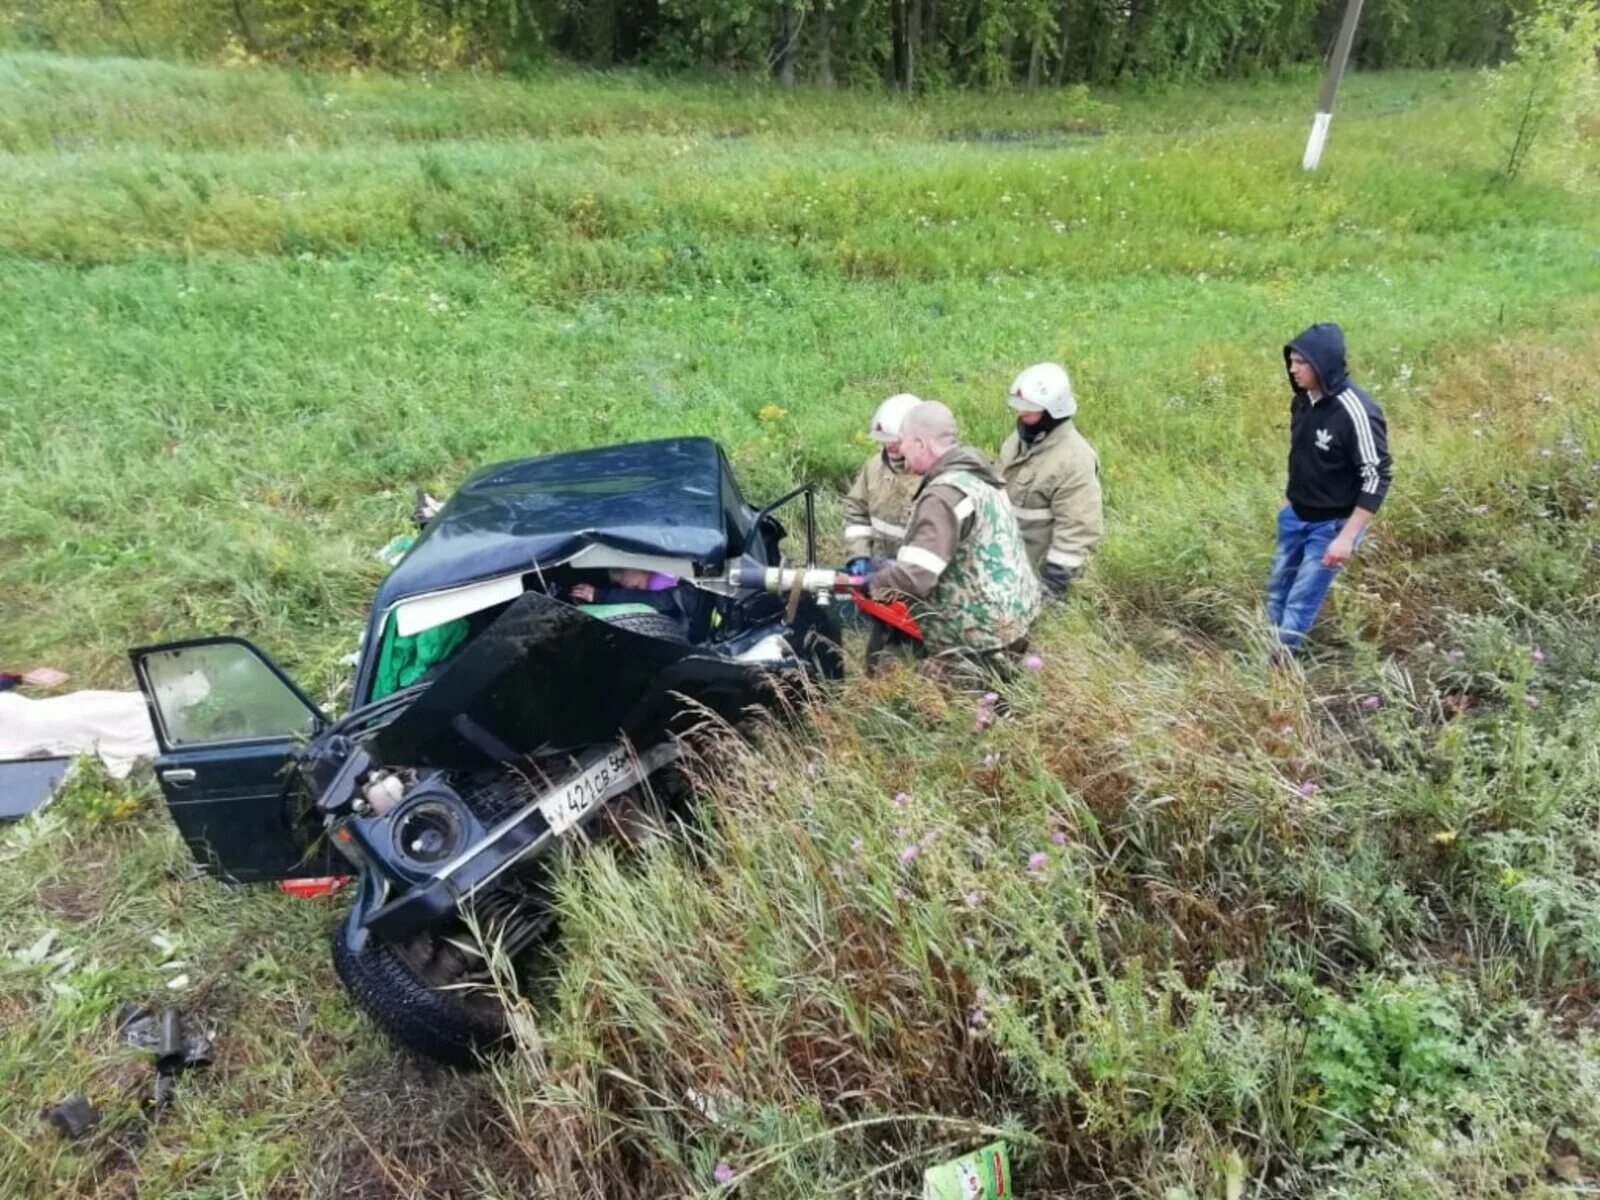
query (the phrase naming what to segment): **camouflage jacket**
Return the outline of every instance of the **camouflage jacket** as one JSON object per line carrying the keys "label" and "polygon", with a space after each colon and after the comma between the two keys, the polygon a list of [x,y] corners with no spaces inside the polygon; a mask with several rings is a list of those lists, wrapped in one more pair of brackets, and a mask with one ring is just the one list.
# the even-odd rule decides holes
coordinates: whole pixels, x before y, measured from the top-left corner
{"label": "camouflage jacket", "polygon": [[872,594],[901,593],[907,596],[923,630],[925,650],[934,655],[967,651],[982,653],[1004,648],[1025,636],[1041,608],[1041,584],[1028,564],[1025,545],[1002,484],[991,465],[976,451],[958,447],[942,457],[922,480],[908,524],[907,536],[892,565],[872,576]]}

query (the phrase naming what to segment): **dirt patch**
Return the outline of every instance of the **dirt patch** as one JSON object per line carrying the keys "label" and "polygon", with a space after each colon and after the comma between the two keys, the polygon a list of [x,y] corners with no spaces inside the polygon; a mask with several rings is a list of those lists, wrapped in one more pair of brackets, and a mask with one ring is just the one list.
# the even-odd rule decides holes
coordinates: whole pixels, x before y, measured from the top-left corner
{"label": "dirt patch", "polygon": [[100,916],[104,908],[104,897],[101,880],[93,878],[70,882],[54,882],[41,885],[36,894],[40,907],[54,918],[73,926],[90,924]]}

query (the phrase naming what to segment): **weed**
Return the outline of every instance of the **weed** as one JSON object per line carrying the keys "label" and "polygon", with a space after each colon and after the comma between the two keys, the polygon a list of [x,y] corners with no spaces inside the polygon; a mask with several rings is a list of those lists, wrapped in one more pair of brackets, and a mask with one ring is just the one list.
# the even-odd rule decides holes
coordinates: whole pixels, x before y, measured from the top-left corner
{"label": "weed", "polygon": [[[907,388],[951,402],[974,443],[994,447],[1010,423],[1001,390],[1021,364],[1056,355],[1068,362],[1106,475],[1109,535],[1071,605],[1046,619],[1009,717],[977,723],[972,701],[903,677],[848,681],[807,726],[727,749],[704,780],[703,828],[685,842],[577,856],[559,882],[565,950],[517,1013],[518,1049],[474,1079],[400,1063],[343,1001],[324,956],[329,906],[197,880],[150,784],[107,785],[91,772],[0,845],[0,1186],[24,1195],[702,1195],[723,1184],[763,1197],[914,1193],[925,1161],[1005,1135],[1027,1195],[1505,1195],[1597,1174],[1600,813],[1597,503],[1592,179],[1540,167],[1490,191],[1489,118],[1465,75],[1357,75],[1346,88],[1332,172],[1296,175],[1303,81],[1057,97],[934,95],[913,104],[622,76],[409,81],[18,55],[0,61],[0,616],[8,660],[58,662],[89,684],[124,684],[127,645],[224,630],[252,636],[328,695],[418,485],[443,494],[476,465],[530,453],[680,431],[719,437],[756,499],[804,477],[839,485],[859,466],[861,429],[881,397]],[[1389,412],[1398,482],[1365,550],[1337,588],[1303,669],[1269,672],[1257,606],[1283,464],[1283,338],[1327,317],[1349,330],[1355,371]],[[217,1034],[218,1061],[153,1125],[140,1112],[144,1065],[111,1029],[122,1001],[176,999]],[[50,1140],[36,1113],[72,1090],[103,1106],[107,1131],[79,1146]]]}

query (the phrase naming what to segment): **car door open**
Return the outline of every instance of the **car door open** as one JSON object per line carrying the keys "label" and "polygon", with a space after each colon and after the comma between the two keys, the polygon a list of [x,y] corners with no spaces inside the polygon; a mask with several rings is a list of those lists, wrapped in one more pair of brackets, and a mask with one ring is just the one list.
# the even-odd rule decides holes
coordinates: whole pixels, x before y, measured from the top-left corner
{"label": "car door open", "polygon": [[298,819],[292,764],[296,749],[328,722],[321,712],[270,659],[249,642],[233,637],[211,637],[130,650],[136,678],[149,706],[160,752],[155,767],[169,809],[196,861],[235,883],[327,875],[335,871],[326,847],[314,845],[313,830]]}

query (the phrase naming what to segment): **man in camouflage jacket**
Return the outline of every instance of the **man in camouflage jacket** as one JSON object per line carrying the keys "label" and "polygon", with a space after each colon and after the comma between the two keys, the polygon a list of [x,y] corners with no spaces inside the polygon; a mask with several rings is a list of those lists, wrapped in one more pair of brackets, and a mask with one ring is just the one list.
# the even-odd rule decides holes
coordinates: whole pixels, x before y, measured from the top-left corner
{"label": "man in camouflage jacket", "polygon": [[923,652],[930,657],[982,663],[1003,652],[1021,650],[1041,606],[1041,587],[1028,562],[1026,548],[999,475],[980,453],[959,445],[955,417],[944,404],[926,401],[910,411],[902,426],[902,449],[908,468],[922,477],[903,542],[892,564],[872,574],[868,588],[875,598],[906,596],[923,631]]}

